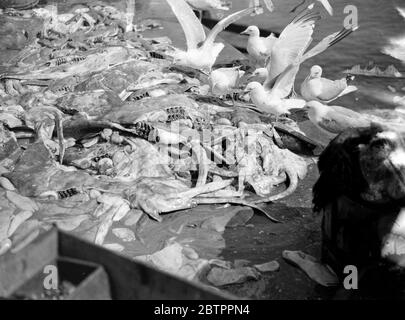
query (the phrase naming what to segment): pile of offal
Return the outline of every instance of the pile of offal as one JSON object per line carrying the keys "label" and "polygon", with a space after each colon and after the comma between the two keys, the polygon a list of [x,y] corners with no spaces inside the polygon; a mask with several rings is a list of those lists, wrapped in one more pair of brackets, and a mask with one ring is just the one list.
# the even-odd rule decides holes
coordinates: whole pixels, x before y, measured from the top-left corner
{"label": "pile of offal", "polygon": [[[216,61],[204,61],[201,69],[184,53],[173,47],[168,37],[144,38],[141,31],[161,26],[154,20],[132,25],[133,16],[96,1],[60,15],[55,6],[23,11],[4,11],[0,17],[10,34],[15,33],[22,37],[4,37],[6,46],[20,46],[20,51],[1,65],[0,100],[1,114],[0,189],[0,254],[15,254],[54,224],[62,230],[71,232],[89,241],[134,258],[152,263],[165,270],[190,279],[201,279],[217,286],[259,278],[261,272],[275,271],[279,266],[274,262],[257,266],[236,265],[216,258],[215,251],[201,258],[196,249],[216,241],[217,246],[211,250],[220,250],[224,244],[220,236],[228,223],[246,223],[255,211],[278,223],[261,205],[282,199],[292,194],[307,173],[307,167],[318,153],[320,146],[305,136],[293,119],[263,111],[256,103],[250,104],[246,94],[245,66],[224,66],[215,73],[229,80],[235,78],[229,89],[218,86],[210,69]],[[203,46],[214,42],[216,35],[236,19],[254,12],[254,7],[224,18],[207,38]],[[287,251],[284,257],[299,263],[305,260],[302,255]],[[305,13],[297,17],[298,21],[316,21],[317,15]],[[206,243],[198,244],[191,234],[198,234]],[[179,210],[192,209],[193,215],[179,215]],[[214,206],[207,209],[199,204]],[[165,220],[172,221],[165,227]]]}

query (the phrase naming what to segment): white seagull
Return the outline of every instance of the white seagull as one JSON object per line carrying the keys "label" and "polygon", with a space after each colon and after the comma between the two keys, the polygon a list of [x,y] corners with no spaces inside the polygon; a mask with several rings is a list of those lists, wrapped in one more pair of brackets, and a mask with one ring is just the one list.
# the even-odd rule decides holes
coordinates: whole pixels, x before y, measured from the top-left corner
{"label": "white seagull", "polygon": [[279,75],[290,65],[296,61],[304,52],[308,47],[312,40],[312,36],[316,21],[320,19],[319,13],[312,13],[310,9],[298,14],[288,26],[283,30],[278,38],[273,42],[266,67],[268,71],[268,77],[265,82],[265,86],[271,88]]}
{"label": "white seagull", "polygon": [[[263,86],[259,83],[255,82],[248,84],[246,91],[250,92],[252,101],[258,108],[265,112],[275,114],[277,118],[280,114],[288,114],[290,109],[295,108],[301,108],[305,105],[305,101],[300,99],[287,99],[293,90],[295,79],[301,63],[325,51],[326,49],[340,41],[357,29],[357,27],[349,29],[344,28],[340,31],[326,37],[310,50],[304,54],[312,39],[301,39],[302,42],[305,42],[305,47],[303,48],[303,44],[298,44],[298,38],[296,42],[295,50],[289,48],[290,55],[297,58],[275,78],[275,81],[269,81],[269,77],[265,82]],[[317,16],[311,14],[306,22],[310,22],[314,23]]]}
{"label": "white seagull", "polygon": [[311,122],[321,131],[331,138],[350,128],[354,128],[367,127],[371,125],[371,119],[365,115],[361,114],[350,109],[339,106],[328,106],[316,101],[309,101],[304,108],[308,110],[308,116]]}
{"label": "white seagull", "polygon": [[322,77],[322,67],[316,65],[311,68],[310,73],[302,83],[300,92],[302,96],[306,101],[310,101],[315,100],[326,104],[342,96],[353,92],[357,90],[356,86],[347,85],[347,81],[353,79],[353,76],[349,76],[345,78],[338,80],[332,80]]}
{"label": "white seagull", "polygon": [[[333,16],[333,9],[328,0],[315,0],[321,3],[325,9],[329,14],[329,15]],[[294,12],[300,7],[307,2],[307,0],[303,0],[303,1],[291,10],[291,12]]]}
{"label": "white seagull", "polygon": [[250,59],[252,63],[255,67],[262,67],[265,65],[266,59],[271,53],[272,48],[274,44],[277,39],[272,32],[268,37],[261,37],[259,27],[252,25],[242,32],[240,33],[243,35],[249,35],[246,49]]}
{"label": "white seagull", "polygon": [[170,6],[173,12],[176,16],[185,34],[187,45],[187,51],[178,50],[173,54],[174,64],[186,66],[201,70],[209,73],[219,54],[223,49],[225,45],[222,43],[215,43],[215,39],[218,34],[231,24],[241,18],[254,12],[255,8],[249,8],[239,11],[228,16],[217,23],[213,29],[209,33],[207,37],[205,34],[204,29],[201,23],[193,12],[190,6],[183,0],[166,0]]}
{"label": "white seagull", "polygon": [[[286,85],[283,92],[287,95],[294,91],[294,86],[295,78],[299,70],[300,65],[307,60],[323,52],[330,47],[342,40],[356,30],[359,27],[355,26],[347,29],[344,26],[340,31],[327,36],[311,49],[309,51],[305,52],[312,40],[312,35],[309,39],[301,38],[301,45],[298,37],[295,41],[295,45],[293,47],[290,42],[286,42],[287,50],[283,50],[281,46],[274,52],[270,58],[270,63],[268,63],[267,68],[269,73],[268,77],[264,83],[265,91],[271,91],[275,82],[280,76],[284,74],[284,79],[283,84]],[[278,71],[282,71],[283,72],[277,76]],[[275,61],[279,61],[279,65],[275,64]],[[284,52],[284,56],[280,53]],[[290,62],[290,66],[286,64]],[[284,67],[285,64],[288,67]]]}
{"label": "white seagull", "polygon": [[263,86],[258,82],[253,81],[246,86],[245,91],[248,92],[253,103],[259,110],[265,113],[272,114],[276,116],[276,121],[282,115],[290,114],[290,109],[297,108],[303,108],[305,105],[305,101],[301,99],[285,99],[285,91],[283,90],[284,84],[283,79],[284,78],[280,77],[281,81],[277,81],[271,92],[267,92]]}
{"label": "white seagull", "polygon": [[228,68],[220,68],[212,71],[209,77],[210,86],[212,91],[213,95],[219,96],[221,97],[232,93],[239,83],[239,79],[246,73],[240,69],[239,65],[238,67]]}

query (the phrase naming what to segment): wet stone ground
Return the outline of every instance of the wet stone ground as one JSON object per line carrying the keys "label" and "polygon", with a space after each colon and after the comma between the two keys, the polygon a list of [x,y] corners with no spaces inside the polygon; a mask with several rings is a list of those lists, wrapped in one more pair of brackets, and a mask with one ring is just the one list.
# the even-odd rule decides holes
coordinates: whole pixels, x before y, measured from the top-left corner
{"label": "wet stone ground", "polygon": [[311,203],[311,196],[312,186],[317,178],[317,169],[315,165],[311,165],[308,175],[300,184],[297,191],[291,196],[277,203],[267,205],[266,210],[274,216],[283,222],[278,224],[269,221],[265,216],[255,215],[245,227],[227,228],[223,236],[226,243],[226,249],[221,253],[224,260],[234,261],[239,259],[248,260],[252,264],[259,264],[274,260],[280,264],[280,271],[272,273],[263,273],[260,281],[249,281],[243,284],[233,285],[222,288],[238,297],[247,297],[255,299],[325,299],[332,298],[334,294],[333,290],[323,288],[310,279],[303,271],[287,263],[281,256],[283,250],[300,250],[319,258],[321,253],[321,237],[320,226],[321,216],[312,214]]}

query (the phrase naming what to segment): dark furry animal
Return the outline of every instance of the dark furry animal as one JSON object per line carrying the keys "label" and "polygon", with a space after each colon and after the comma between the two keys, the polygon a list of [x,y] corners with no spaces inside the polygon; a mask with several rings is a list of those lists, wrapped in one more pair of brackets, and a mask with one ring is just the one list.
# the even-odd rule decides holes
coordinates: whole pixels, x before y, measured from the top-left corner
{"label": "dark furry animal", "polygon": [[364,144],[368,144],[377,133],[383,131],[382,127],[375,126],[366,128],[349,129],[338,136],[327,146],[319,158],[318,167],[320,176],[313,188],[313,196],[314,212],[318,212],[323,209],[326,205],[344,194],[354,199],[358,199],[360,194],[367,189],[367,183],[361,172],[359,157],[360,150],[359,145]]}
{"label": "dark furry animal", "polygon": [[378,124],[374,124],[370,127],[364,128],[350,129],[337,136],[327,147],[319,158],[318,167],[320,176],[313,189],[313,197],[314,211],[319,212],[328,204],[343,194],[355,201],[364,202],[374,205],[405,206],[405,161],[400,159],[405,152],[405,132],[394,132],[388,127]]}

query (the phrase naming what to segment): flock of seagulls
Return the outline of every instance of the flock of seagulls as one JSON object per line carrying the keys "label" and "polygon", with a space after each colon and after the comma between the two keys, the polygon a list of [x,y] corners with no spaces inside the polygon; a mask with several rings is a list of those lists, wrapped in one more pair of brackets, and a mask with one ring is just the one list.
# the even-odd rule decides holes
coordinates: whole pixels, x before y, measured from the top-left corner
{"label": "flock of seagulls", "polygon": [[[253,104],[261,112],[274,115],[277,121],[281,116],[289,114],[291,109],[301,108],[308,110],[308,116],[311,122],[324,133],[333,136],[348,128],[370,125],[370,121],[358,113],[343,107],[326,105],[342,96],[357,91],[357,87],[348,84],[354,77],[348,77],[336,80],[332,80],[322,77],[322,68],[316,65],[311,68],[310,73],[302,83],[300,89],[301,97],[295,92],[294,85],[296,77],[302,63],[323,52],[348,36],[357,29],[357,26],[347,27],[326,37],[310,49],[309,48],[313,41],[313,34],[316,23],[321,17],[319,13],[313,11],[314,3],[311,3],[307,8],[298,14],[284,29],[278,37],[273,34],[267,37],[261,37],[258,27],[253,25],[249,26],[242,34],[248,35],[247,50],[252,66],[256,69],[244,79],[249,80],[244,90],[249,95]],[[212,94],[223,97],[234,92],[241,84],[241,80],[245,73],[238,67],[213,69],[218,56],[224,47],[223,43],[215,42],[216,36],[229,25],[246,16],[256,14],[258,8],[252,6],[229,15],[217,23],[207,36],[200,21],[186,1],[196,8],[198,7],[196,3],[204,0],[166,0],[177,18],[185,34],[187,46],[187,51],[176,49],[173,55],[173,63],[179,65],[195,68],[209,75],[210,86]],[[327,11],[332,15],[334,11],[327,0],[316,0],[322,3]],[[205,1],[212,2],[225,3],[221,0],[214,1]]]}

